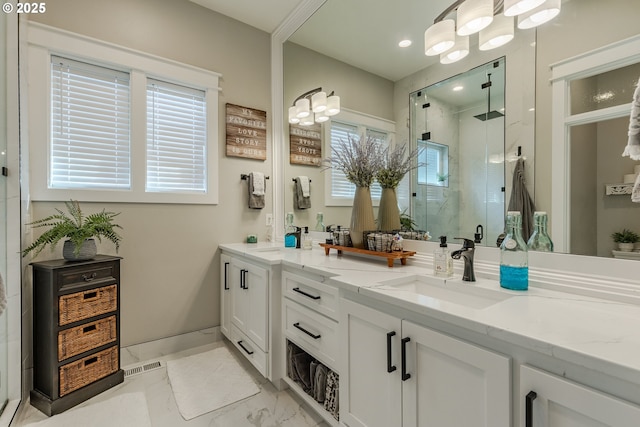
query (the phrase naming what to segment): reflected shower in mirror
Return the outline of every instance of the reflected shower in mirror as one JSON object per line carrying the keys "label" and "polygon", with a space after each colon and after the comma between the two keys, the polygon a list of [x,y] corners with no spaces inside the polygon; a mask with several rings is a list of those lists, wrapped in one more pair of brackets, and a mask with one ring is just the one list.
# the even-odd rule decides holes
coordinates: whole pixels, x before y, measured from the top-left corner
{"label": "reflected shower in mirror", "polygon": [[422,164],[413,175],[412,216],[417,228],[427,230],[434,237],[445,235],[450,239],[457,237],[473,238],[477,229],[483,229],[485,238],[482,243],[493,247],[499,235],[504,231],[505,181],[504,159],[505,135],[505,58],[496,60],[410,94],[411,140],[419,147],[424,147]]}

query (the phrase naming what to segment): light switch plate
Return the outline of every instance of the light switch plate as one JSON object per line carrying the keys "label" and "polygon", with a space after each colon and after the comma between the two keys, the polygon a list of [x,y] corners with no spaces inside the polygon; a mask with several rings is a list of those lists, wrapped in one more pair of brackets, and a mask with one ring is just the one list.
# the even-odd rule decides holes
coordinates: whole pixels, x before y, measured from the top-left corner
{"label": "light switch plate", "polygon": [[269,213],[267,214],[266,215],[266,226],[270,226],[273,225],[273,214]]}

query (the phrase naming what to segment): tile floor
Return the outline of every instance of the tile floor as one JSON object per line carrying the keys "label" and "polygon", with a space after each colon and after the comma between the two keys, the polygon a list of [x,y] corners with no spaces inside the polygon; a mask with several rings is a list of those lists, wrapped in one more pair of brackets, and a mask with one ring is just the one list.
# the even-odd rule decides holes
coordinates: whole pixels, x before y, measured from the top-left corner
{"label": "tile floor", "polygon": [[[146,396],[152,427],[304,427],[311,426],[326,427],[320,416],[287,391],[277,391],[271,383],[262,377],[236,349],[225,341],[217,342],[154,359],[164,361],[170,360],[202,352],[226,345],[257,382],[261,390],[258,394],[188,421],[184,420],[179,413],[168,378],[165,366],[126,378],[123,383],[83,403],[79,407],[111,398],[121,393],[143,392]],[[11,426],[20,427],[45,419],[46,416],[30,405],[26,405],[17,415]],[[125,369],[133,366],[124,366]]]}

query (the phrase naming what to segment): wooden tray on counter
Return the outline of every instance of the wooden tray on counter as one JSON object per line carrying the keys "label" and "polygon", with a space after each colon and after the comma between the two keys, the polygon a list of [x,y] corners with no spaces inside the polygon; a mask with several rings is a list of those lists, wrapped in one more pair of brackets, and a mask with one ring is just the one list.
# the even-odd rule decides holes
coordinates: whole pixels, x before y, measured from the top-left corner
{"label": "wooden tray on counter", "polygon": [[319,243],[325,250],[325,254],[328,256],[331,249],[336,249],[340,256],[343,252],[348,252],[371,256],[379,257],[387,259],[387,263],[390,268],[394,266],[394,261],[399,259],[401,261],[401,265],[406,265],[408,258],[416,254],[416,251],[404,251],[384,252],[374,251],[352,247],[343,246],[324,243]]}

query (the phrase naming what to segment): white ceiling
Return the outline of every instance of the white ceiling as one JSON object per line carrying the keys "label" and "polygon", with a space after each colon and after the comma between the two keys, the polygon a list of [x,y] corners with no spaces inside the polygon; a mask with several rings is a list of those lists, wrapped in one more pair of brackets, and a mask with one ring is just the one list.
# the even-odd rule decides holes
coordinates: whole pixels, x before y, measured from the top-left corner
{"label": "white ceiling", "polygon": [[[434,18],[446,9],[454,0],[405,0],[398,2],[388,0],[375,2],[375,8],[370,0],[329,0],[292,36],[291,41],[303,46],[388,79],[392,81],[396,81],[430,65],[439,59],[424,56],[424,32],[433,22]],[[270,33],[274,31],[277,27],[302,0],[189,0],[203,6]],[[411,39],[414,43],[408,48],[398,48],[398,42],[405,38]]]}

